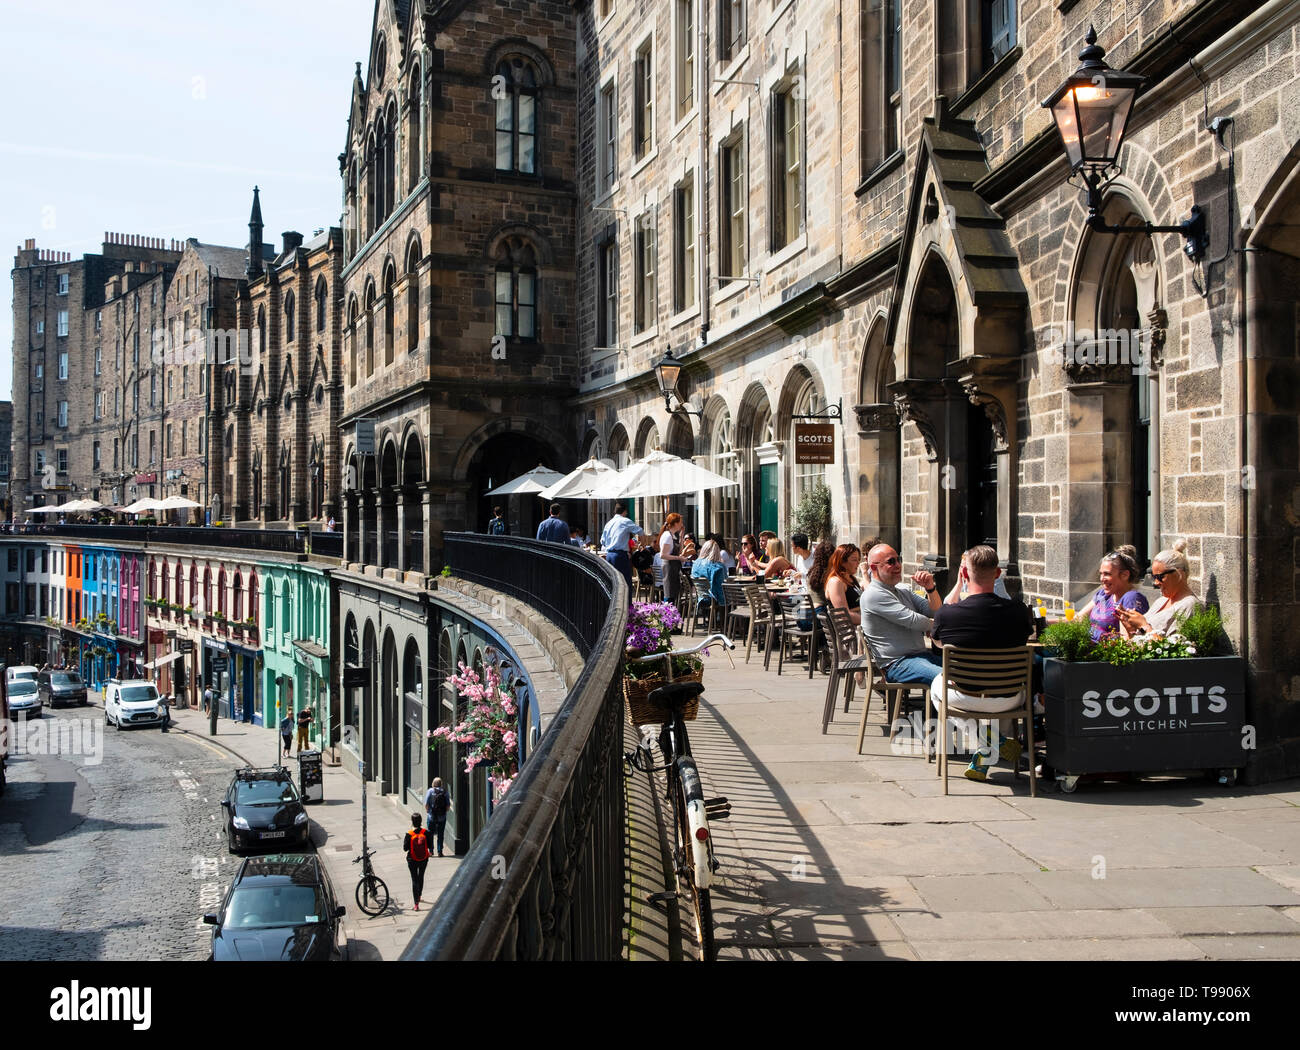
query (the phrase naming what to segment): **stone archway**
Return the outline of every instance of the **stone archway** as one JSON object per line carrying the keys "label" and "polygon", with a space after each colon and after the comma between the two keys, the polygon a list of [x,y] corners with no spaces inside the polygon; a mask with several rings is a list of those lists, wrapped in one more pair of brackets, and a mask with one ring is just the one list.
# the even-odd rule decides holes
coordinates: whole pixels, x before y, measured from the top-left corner
{"label": "stone archway", "polygon": [[901,544],[900,439],[899,419],[889,389],[897,378],[893,354],[888,352],[885,342],[886,319],[879,316],[871,326],[863,351],[858,384],[858,402],[854,407],[858,428],[858,474],[856,492],[860,541],[878,537],[892,544]]}
{"label": "stone archway", "polygon": [[380,765],[384,793],[390,794],[398,792],[400,729],[402,723],[402,706],[400,692],[400,670],[395,639],[392,629],[388,628],[384,633],[380,679],[381,686],[380,701]]}

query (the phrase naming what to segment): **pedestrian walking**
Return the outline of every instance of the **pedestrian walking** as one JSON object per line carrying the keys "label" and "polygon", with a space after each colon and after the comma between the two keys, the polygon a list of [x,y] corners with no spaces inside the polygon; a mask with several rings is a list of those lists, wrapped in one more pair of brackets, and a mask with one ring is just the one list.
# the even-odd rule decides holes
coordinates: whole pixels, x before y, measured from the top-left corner
{"label": "pedestrian walking", "polygon": [[411,813],[412,827],[405,836],[403,846],[411,876],[414,910],[418,911],[423,889],[424,877],[430,855],[428,834],[422,827],[422,818],[418,812]]}
{"label": "pedestrian walking", "polygon": [[451,804],[450,794],[445,790],[441,777],[435,777],[424,798],[424,803],[428,819],[428,829],[436,840],[436,850],[439,857],[443,857],[444,835],[448,814]]}
{"label": "pedestrian walking", "polygon": [[570,532],[569,527],[562,517],[562,506],[558,503],[551,503],[549,510],[550,516],[539,525],[536,535],[536,539],[561,543],[568,543]]}
{"label": "pedestrian walking", "polygon": [[210,684],[205,687],[203,694],[203,711],[205,714],[209,712],[213,699],[213,691]]}
{"label": "pedestrian walking", "polygon": [[283,757],[289,757],[291,753],[293,730],[293,720],[287,713],[281,720],[279,724],[283,747]]}
{"label": "pedestrian walking", "polygon": [[309,731],[312,719],[312,710],[310,706],[305,706],[297,715],[297,750],[300,754],[304,749],[309,749]]}

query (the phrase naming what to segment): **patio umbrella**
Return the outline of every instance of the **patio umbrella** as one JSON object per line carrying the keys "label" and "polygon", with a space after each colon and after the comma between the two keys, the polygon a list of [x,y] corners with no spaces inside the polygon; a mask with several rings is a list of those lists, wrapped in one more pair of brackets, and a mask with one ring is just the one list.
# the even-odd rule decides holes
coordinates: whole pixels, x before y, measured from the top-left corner
{"label": "patio umbrella", "polygon": [[65,511],[65,506],[61,505],[49,506],[35,507],[31,508],[26,511],[28,515],[57,513]]}
{"label": "patio umbrella", "polygon": [[655,450],[631,464],[615,478],[600,487],[593,497],[599,499],[659,497],[732,486],[737,482],[702,467],[689,460],[674,456],[659,450]]}
{"label": "patio umbrella", "polygon": [[87,513],[98,510],[103,509],[104,505],[97,501],[90,499],[78,499],[70,502],[64,505],[63,509],[68,512],[79,513]]}
{"label": "patio umbrella", "polygon": [[600,498],[595,495],[596,490],[609,483],[611,478],[619,477],[619,471],[608,464],[593,457],[537,494],[541,498],[551,500],[560,498],[585,499]]}
{"label": "patio umbrella", "polygon": [[155,511],[158,507],[159,501],[151,498],[142,498],[131,504],[122,508],[120,513],[133,514],[137,514]]}
{"label": "patio umbrella", "polygon": [[162,510],[180,510],[201,508],[201,504],[182,496],[176,495],[171,495],[157,502],[157,509]]}
{"label": "patio umbrella", "polygon": [[558,472],[545,467],[539,464],[539,466],[518,477],[491,490],[485,494],[490,496],[540,493],[543,489],[561,479],[562,475]]}

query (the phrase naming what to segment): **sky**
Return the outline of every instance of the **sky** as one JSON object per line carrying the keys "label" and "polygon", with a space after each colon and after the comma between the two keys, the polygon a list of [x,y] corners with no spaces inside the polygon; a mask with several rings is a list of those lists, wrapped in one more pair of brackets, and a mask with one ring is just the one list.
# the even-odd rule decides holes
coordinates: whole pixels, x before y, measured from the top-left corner
{"label": "sky", "polygon": [[[0,0],[0,247],[13,267],[13,252],[29,237],[42,249],[98,254],[105,231],[244,247],[254,184],[260,186],[265,240],[278,245],[282,230],[311,231],[340,223],[341,191],[337,157],[343,151],[355,63],[367,55],[374,0],[113,0]],[[8,279],[0,319],[0,400],[11,397],[13,329],[12,282]]]}

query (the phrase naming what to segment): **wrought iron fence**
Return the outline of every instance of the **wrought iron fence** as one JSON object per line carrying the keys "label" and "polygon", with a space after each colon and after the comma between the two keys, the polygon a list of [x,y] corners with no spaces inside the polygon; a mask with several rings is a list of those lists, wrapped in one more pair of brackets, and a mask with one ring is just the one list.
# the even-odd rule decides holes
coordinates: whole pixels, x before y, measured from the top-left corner
{"label": "wrought iron fence", "polygon": [[[232,547],[268,552],[296,554],[304,552],[303,530],[274,530],[160,526],[71,524],[40,524],[1,533],[0,538],[15,536],[59,536],[93,542],[123,542],[179,545],[205,547]],[[311,553],[320,557],[342,557],[343,534],[311,531]]]}
{"label": "wrought iron fence", "polygon": [[606,960],[621,954],[624,876],[624,783],[621,757],[623,713],[620,681],[628,596],[624,579],[605,562],[575,547],[517,538],[446,532],[443,537],[445,561],[454,575],[524,600],[561,628],[586,659],[584,670],[503,800],[402,956],[409,960]]}

